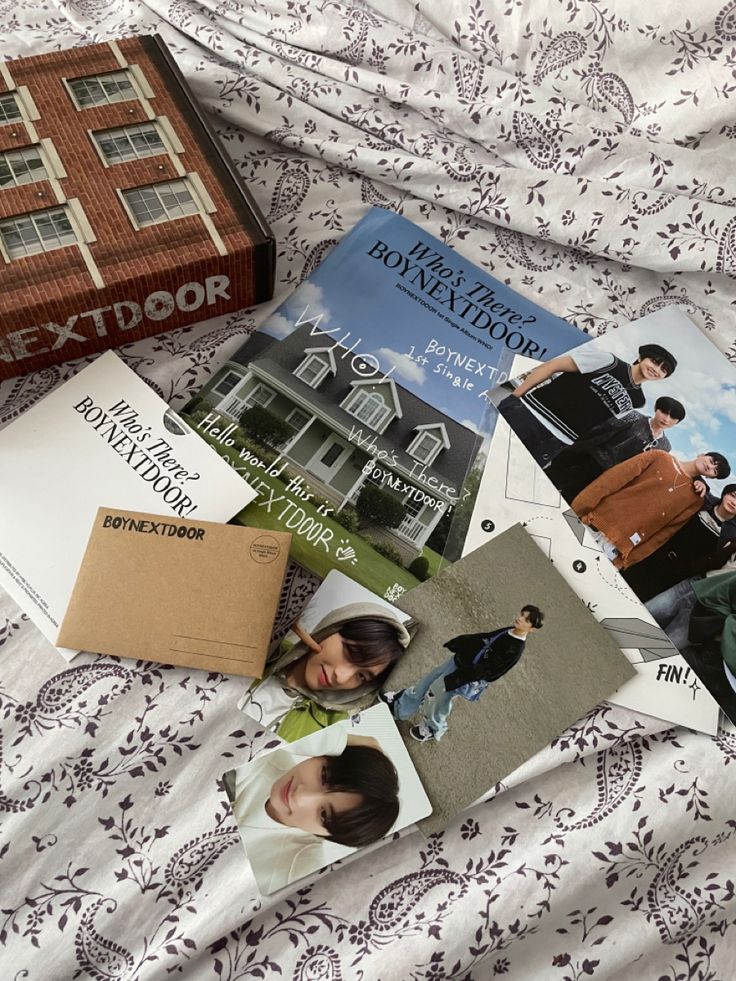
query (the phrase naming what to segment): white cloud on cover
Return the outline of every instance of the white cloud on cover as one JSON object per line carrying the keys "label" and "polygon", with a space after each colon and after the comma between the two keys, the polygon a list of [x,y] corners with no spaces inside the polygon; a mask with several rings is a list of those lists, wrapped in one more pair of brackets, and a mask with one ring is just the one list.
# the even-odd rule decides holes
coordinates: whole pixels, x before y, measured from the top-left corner
{"label": "white cloud on cover", "polygon": [[289,335],[293,328],[293,323],[280,313],[276,313],[269,318],[265,322],[262,329],[271,336],[281,339]]}
{"label": "white cloud on cover", "polygon": [[401,377],[422,386],[426,380],[426,373],[424,367],[417,364],[405,353],[400,353],[389,348],[383,347],[374,352],[379,361],[385,374],[392,365],[395,369],[392,375]]}
{"label": "white cloud on cover", "polygon": [[[307,281],[300,285],[282,306],[278,310],[264,325],[264,329],[269,333],[279,337],[288,336],[295,328],[299,321],[309,321],[313,326],[316,319],[321,318],[317,326],[324,329],[330,321],[331,315],[329,308],[323,304],[323,290],[317,285]],[[319,339],[319,334],[315,333],[315,339]]]}

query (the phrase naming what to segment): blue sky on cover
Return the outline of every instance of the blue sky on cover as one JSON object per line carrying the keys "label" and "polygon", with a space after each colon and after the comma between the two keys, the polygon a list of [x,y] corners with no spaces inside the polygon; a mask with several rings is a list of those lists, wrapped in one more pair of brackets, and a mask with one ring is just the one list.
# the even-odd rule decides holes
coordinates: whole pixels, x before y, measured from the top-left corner
{"label": "blue sky on cover", "polygon": [[[464,277],[468,285],[478,280],[495,289],[497,297],[523,314],[544,312],[488,276],[456,252],[442,245],[414,224],[380,209],[373,209],[349,235],[337,255],[334,251],[264,324],[262,330],[280,339],[288,335],[308,304],[307,318],[322,313],[321,329],[338,329],[326,339],[315,336],[313,346],[341,339],[349,330],[352,334],[344,343],[348,348],[360,337],[362,341],[354,353],[373,354],[380,362],[383,374],[394,363],[396,382],[456,420],[477,429],[486,405],[480,394],[494,385],[498,377],[487,371],[483,376],[449,365],[447,356],[425,351],[432,341],[486,364],[508,370],[514,357],[501,341],[493,341],[488,334],[456,316],[455,321],[493,347],[485,347],[394,286],[399,282],[431,304],[432,298],[367,253],[378,239],[390,242],[390,247],[406,255],[419,240],[443,253],[445,265]],[[558,352],[568,349],[575,330],[550,316],[546,336],[556,334]],[[454,376],[473,382],[472,390],[454,386],[452,380],[434,369],[444,363]],[[525,336],[535,340],[543,333],[537,325],[525,329]],[[411,360],[412,356],[425,355],[429,360],[423,365]]]}
{"label": "blue sky on cover", "polygon": [[733,472],[727,481],[708,481],[714,490],[719,489],[726,483],[736,482],[736,369],[679,307],[670,307],[612,331],[590,342],[630,362],[637,358],[639,346],[646,343],[658,343],[670,351],[678,361],[677,369],[669,378],[642,385],[647,404],[640,411],[652,415],[657,398],[666,395],[676,398],[686,407],[686,418],[667,432],[676,457],[688,460],[707,450],[719,451],[729,459]]}

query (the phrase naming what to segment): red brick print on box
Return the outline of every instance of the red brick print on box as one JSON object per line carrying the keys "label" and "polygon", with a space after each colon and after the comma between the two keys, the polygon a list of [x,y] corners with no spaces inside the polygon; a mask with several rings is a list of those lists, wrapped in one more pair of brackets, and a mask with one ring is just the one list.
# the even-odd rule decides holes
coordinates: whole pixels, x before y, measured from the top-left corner
{"label": "red brick print on box", "polygon": [[274,242],[266,223],[201,114],[160,38],[145,36],[83,47],[7,62],[0,116],[0,378],[9,377],[252,305],[273,295]]}

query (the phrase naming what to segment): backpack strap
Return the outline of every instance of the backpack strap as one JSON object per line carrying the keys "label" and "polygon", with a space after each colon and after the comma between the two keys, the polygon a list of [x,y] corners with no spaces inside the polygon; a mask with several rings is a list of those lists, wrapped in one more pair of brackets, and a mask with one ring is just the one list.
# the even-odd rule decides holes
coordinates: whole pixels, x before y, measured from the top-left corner
{"label": "backpack strap", "polygon": [[502,628],[491,635],[481,648],[481,650],[474,657],[472,663],[473,665],[477,663],[496,639],[503,634],[508,632],[509,628]]}

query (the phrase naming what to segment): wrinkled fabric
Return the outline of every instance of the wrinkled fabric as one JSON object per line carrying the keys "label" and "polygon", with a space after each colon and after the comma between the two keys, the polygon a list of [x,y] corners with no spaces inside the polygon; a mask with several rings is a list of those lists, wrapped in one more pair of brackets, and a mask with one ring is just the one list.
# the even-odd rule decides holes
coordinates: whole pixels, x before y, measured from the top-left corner
{"label": "wrinkled fabric", "polygon": [[[736,734],[730,726],[713,739],[602,703],[450,825],[427,840],[414,832],[309,880],[285,897],[259,898],[218,775],[274,742],[237,710],[243,680],[85,654],[68,667],[10,600],[0,598],[0,876],[0,957],[4,977],[139,979],[187,978],[392,979],[664,979],[729,979],[736,954],[733,795],[728,792],[736,753]],[[267,0],[257,3],[180,0],[0,0],[0,42],[4,58],[155,30],[163,36],[276,234],[278,254],[275,300],[246,312],[148,339],[122,350],[127,362],[175,407],[205,382],[372,204],[397,210],[536,302],[594,334],[666,306],[679,303],[722,351],[735,360],[736,189],[734,185],[736,0],[685,5],[657,0],[638,5],[592,0],[481,3],[476,0]],[[65,365],[0,384],[0,421],[11,420],[79,366]],[[278,625],[282,634],[315,586],[314,578],[292,567]]]}

